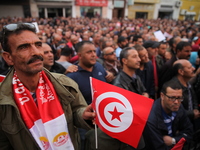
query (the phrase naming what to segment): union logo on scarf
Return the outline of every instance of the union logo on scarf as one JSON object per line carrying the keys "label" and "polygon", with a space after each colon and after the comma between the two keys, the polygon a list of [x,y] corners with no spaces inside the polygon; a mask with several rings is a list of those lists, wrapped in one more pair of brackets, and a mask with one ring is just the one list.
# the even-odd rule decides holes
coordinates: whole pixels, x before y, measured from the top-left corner
{"label": "union logo on scarf", "polygon": [[36,88],[36,92],[37,106],[32,97],[30,92],[21,82],[17,76],[16,71],[14,74],[12,83],[13,87],[14,98],[17,105],[21,114],[23,120],[29,130],[39,146],[43,150],[65,149],[70,150],[74,150],[69,134],[66,119],[60,103],[57,96],[52,84],[47,77],[44,72],[44,71],[40,72],[40,77],[37,89]]}

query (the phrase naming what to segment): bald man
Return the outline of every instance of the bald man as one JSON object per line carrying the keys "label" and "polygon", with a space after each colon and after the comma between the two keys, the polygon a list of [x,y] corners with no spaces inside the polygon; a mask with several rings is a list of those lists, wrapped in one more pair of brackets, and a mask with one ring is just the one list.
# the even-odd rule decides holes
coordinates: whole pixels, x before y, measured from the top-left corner
{"label": "bald man", "polygon": [[54,59],[57,60],[58,58],[57,53],[57,49],[59,45],[59,43],[62,39],[62,37],[58,34],[55,33],[52,37],[51,40],[50,44],[49,44],[52,50],[54,55]]}
{"label": "bald man", "polygon": [[118,74],[121,69],[121,66],[118,60],[117,59],[115,52],[115,50],[111,47],[108,47],[104,48],[102,52],[103,56],[103,65],[106,70],[110,72],[115,76]]}
{"label": "bald man", "polygon": [[174,76],[171,80],[177,84],[180,84],[183,90],[183,96],[184,98],[182,103],[184,107],[187,111],[187,114],[192,122],[194,122],[194,120],[199,118],[200,117],[200,113],[198,109],[198,103],[194,90],[192,86],[189,82],[190,79],[195,76],[194,71],[195,69],[189,61],[185,59],[180,59],[176,61],[175,61],[173,65]]}

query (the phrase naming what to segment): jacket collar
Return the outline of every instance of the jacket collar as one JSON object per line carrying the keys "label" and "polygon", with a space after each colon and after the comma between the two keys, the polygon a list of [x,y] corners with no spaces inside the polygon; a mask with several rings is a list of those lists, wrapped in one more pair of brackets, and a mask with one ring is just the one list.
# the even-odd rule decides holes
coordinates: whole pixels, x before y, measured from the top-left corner
{"label": "jacket collar", "polygon": [[[14,69],[12,68],[5,78],[3,82],[1,83],[0,88],[0,105],[12,105],[16,107],[17,107],[14,100],[12,88],[12,82],[14,71]],[[70,84],[66,83],[65,82],[63,87],[56,79],[47,69],[43,68],[43,69],[48,77],[49,79],[52,83],[60,100],[61,101],[65,100],[65,102],[63,103],[67,104],[71,102],[71,101],[75,99],[75,97],[67,90],[66,90],[64,86],[72,87],[70,88],[72,88],[77,92]],[[66,102],[66,96],[68,97]],[[56,74],[60,76],[62,75],[58,74]],[[63,90],[63,89],[65,89],[64,93]]]}

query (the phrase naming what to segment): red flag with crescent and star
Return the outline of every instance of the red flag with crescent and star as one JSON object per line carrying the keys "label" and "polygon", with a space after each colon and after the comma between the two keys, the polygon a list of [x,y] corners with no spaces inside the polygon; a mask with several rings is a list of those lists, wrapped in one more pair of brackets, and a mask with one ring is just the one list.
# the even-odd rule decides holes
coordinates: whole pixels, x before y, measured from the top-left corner
{"label": "red flag with crescent and star", "polygon": [[153,102],[153,100],[140,95],[118,87],[101,81],[91,77],[90,78],[93,101],[92,102],[92,106],[96,113],[96,123],[100,129],[108,135],[121,141],[135,148],[137,148],[139,142],[145,125],[149,115]]}

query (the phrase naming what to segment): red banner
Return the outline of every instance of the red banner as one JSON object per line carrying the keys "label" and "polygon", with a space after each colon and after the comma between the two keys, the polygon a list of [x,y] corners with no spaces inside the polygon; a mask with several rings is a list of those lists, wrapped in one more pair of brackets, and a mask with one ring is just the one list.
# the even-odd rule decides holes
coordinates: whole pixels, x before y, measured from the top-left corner
{"label": "red banner", "polygon": [[[101,81],[91,77],[91,84],[93,95],[93,100],[92,105],[97,115],[96,119],[96,123],[100,129],[110,136],[130,145],[135,148],[137,148],[140,139],[145,125],[153,103],[153,100],[137,94],[118,87]],[[131,134],[131,139],[130,137]]]}
{"label": "red banner", "polygon": [[108,0],[76,0],[76,5],[81,6],[99,6],[97,7],[107,6],[108,4]]}

